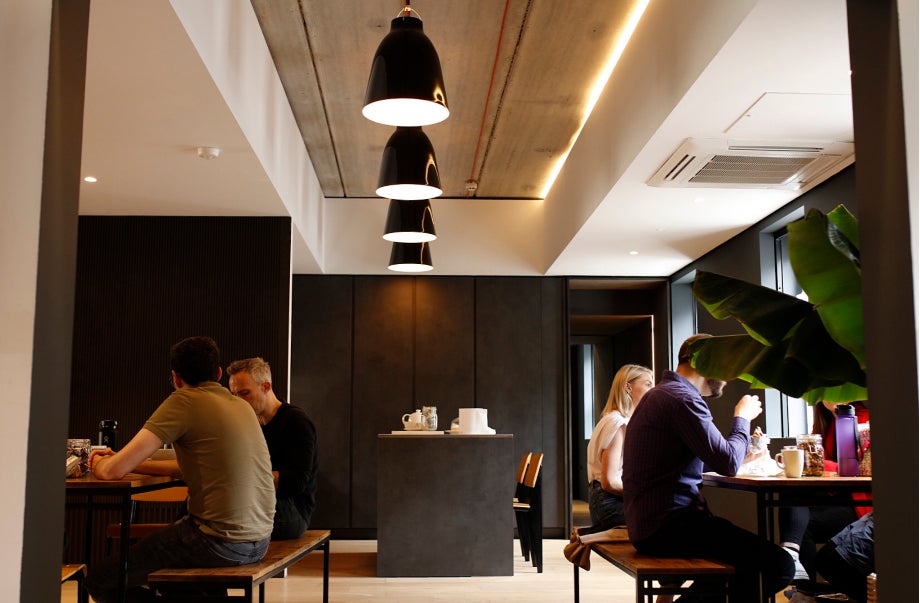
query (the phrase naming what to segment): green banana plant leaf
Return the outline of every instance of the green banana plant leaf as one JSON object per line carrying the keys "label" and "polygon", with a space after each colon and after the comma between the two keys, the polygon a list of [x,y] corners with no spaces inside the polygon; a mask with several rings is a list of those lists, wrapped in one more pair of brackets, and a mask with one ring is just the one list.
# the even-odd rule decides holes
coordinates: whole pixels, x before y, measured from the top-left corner
{"label": "green banana plant leaf", "polygon": [[839,403],[867,399],[862,315],[858,225],[854,217],[841,205],[827,215],[812,209],[806,217],[789,224],[789,254],[795,276],[808,296],[808,301],[738,279],[702,271],[697,273],[693,286],[693,295],[710,314],[719,319],[732,318],[739,322],[747,333],[696,340],[691,346],[693,366],[704,376],[723,380],[742,379],[757,387],[770,387],[813,404],[822,400]]}
{"label": "green banana plant leaf", "polygon": [[746,282],[742,280],[700,270],[695,277],[693,285],[693,294],[699,302],[716,319],[735,318],[753,338],[765,345],[774,345],[785,339],[796,324],[813,311],[812,304],[776,290]]}
{"label": "green banana plant leaf", "polygon": [[840,206],[827,216],[814,209],[810,211],[805,218],[789,224],[789,256],[796,278],[816,308],[828,332],[834,340],[853,354],[862,368],[865,368],[865,357],[861,289],[861,272],[855,218]]}

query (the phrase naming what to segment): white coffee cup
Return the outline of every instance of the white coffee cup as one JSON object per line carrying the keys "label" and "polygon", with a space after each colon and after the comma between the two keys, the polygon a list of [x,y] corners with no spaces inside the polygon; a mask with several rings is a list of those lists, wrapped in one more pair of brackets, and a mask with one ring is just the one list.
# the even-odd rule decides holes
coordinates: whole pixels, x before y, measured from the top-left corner
{"label": "white coffee cup", "polygon": [[776,462],[783,470],[786,477],[793,478],[797,478],[801,477],[804,465],[804,450],[800,449],[795,446],[785,446],[775,457]]}

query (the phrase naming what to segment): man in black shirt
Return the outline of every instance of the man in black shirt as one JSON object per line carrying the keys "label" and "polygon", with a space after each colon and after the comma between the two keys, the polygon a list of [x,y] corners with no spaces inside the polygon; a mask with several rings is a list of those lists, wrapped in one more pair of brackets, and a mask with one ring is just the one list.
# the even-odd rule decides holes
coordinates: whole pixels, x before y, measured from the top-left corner
{"label": "man in black shirt", "polygon": [[315,505],[315,495],[317,470],[316,449],[316,429],[301,407],[283,403],[277,398],[272,388],[270,366],[262,358],[256,357],[233,362],[227,369],[230,391],[250,404],[258,418],[269,449],[276,492],[276,505],[272,540],[296,539],[307,530]]}

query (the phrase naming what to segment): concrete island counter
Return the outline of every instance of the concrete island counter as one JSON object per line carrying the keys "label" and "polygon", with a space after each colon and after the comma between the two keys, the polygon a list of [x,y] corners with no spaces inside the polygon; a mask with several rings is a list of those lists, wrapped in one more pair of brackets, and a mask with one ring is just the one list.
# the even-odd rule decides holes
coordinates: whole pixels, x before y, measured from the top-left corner
{"label": "concrete island counter", "polygon": [[436,577],[513,575],[514,564],[512,499],[514,494],[514,472],[517,466],[513,449],[513,435],[459,435],[440,432],[422,435],[382,434],[378,436],[377,511],[377,575],[383,577]]}

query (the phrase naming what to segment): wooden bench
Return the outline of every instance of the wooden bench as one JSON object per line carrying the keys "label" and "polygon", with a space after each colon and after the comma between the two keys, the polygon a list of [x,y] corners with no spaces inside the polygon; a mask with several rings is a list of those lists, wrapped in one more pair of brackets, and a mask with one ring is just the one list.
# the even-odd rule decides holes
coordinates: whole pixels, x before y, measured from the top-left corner
{"label": "wooden bench", "polygon": [[[636,603],[653,603],[657,595],[672,595],[683,594],[689,590],[683,586],[684,582],[703,578],[712,581],[712,588],[706,593],[724,596],[726,601],[730,601],[729,594],[730,583],[735,569],[730,565],[706,559],[670,558],[649,556],[638,553],[631,543],[626,541],[591,543],[591,551],[631,576],[636,580]],[[579,603],[579,565],[574,565],[574,573],[575,603]]]}
{"label": "wooden bench", "polygon": [[322,549],[324,554],[323,569],[323,602],[328,603],[329,561],[330,530],[310,530],[297,539],[272,541],[263,559],[259,562],[237,566],[206,568],[174,568],[157,570],[148,575],[148,582],[152,588],[156,588],[158,598],[164,601],[195,601],[202,599],[199,593],[184,594],[172,591],[169,587],[192,584],[220,589],[242,589],[245,593],[241,596],[228,594],[223,597],[208,597],[206,601],[252,601],[254,587],[258,585],[259,603],[264,603],[264,587],[267,580],[281,574],[288,568],[313,551]]}
{"label": "wooden bench", "polygon": [[88,594],[85,588],[84,579],[86,575],[87,566],[84,564],[63,564],[61,574],[61,584],[70,581],[75,581],[77,585],[77,603],[88,603]]}

